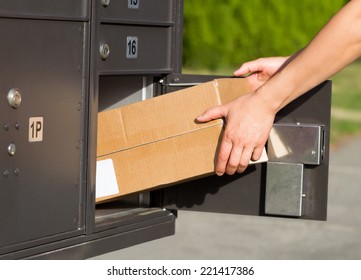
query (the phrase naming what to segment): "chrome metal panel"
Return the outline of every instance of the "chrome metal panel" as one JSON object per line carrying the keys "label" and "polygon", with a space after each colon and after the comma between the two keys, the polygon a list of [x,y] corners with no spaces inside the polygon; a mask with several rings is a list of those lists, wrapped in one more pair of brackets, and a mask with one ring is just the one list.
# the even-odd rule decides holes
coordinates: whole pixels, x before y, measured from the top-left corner
{"label": "chrome metal panel", "polygon": [[318,165],[322,162],[324,154],[324,130],[323,126],[306,124],[274,124],[269,136],[267,151],[268,151],[269,161],[282,162],[290,162],[314,165]]}

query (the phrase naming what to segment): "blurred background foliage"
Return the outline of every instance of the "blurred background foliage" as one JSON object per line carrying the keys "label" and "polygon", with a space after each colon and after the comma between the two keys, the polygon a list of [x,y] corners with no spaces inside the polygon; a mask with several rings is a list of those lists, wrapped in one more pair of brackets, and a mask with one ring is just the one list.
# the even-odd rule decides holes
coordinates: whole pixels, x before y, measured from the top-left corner
{"label": "blurred background foliage", "polygon": [[230,69],[238,66],[243,62],[264,56],[289,55],[306,45],[319,30],[328,20],[333,15],[348,1],[346,0],[238,0],[184,0],[184,24],[183,67],[194,69],[208,69],[214,71],[226,68]]}

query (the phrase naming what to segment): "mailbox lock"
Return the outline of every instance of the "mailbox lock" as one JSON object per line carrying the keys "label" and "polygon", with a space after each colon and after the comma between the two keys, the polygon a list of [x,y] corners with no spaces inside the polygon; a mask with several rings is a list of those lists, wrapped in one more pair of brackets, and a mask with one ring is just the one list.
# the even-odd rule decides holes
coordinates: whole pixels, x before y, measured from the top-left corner
{"label": "mailbox lock", "polygon": [[107,42],[101,42],[99,52],[100,50],[100,56],[102,60],[106,60],[108,57],[110,53],[110,48]]}
{"label": "mailbox lock", "polygon": [[12,88],[8,93],[7,97],[9,105],[13,108],[16,109],[19,107],[20,107],[22,98],[20,92],[17,88]]}
{"label": "mailbox lock", "polygon": [[103,7],[107,7],[110,3],[110,0],[101,0],[101,3]]}
{"label": "mailbox lock", "polygon": [[16,145],[13,143],[11,143],[9,144],[7,149],[10,156],[14,156],[16,152]]}

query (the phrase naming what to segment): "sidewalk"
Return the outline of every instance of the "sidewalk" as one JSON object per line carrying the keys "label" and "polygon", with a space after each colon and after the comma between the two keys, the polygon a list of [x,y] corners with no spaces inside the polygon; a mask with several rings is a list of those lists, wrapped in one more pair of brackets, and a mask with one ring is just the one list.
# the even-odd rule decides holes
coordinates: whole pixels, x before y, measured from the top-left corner
{"label": "sidewalk", "polygon": [[357,137],[331,153],[329,183],[328,222],[283,219],[194,212],[180,211],[176,224],[176,235],[168,237],[96,257],[96,259],[361,259],[361,137]]}

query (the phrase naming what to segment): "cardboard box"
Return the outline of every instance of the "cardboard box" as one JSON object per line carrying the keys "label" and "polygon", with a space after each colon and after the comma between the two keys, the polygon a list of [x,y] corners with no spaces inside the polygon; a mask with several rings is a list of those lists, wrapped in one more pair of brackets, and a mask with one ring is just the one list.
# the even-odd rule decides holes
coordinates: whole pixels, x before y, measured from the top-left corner
{"label": "cardboard box", "polygon": [[[244,79],[232,78],[219,79],[196,86],[118,108],[98,113],[97,171],[96,201],[101,202],[125,195],[164,186],[214,173],[216,156],[223,125],[223,120],[219,119],[204,123],[196,123],[195,118],[207,109],[213,106],[227,103],[241,95],[250,91],[249,83]],[[268,160],[265,154],[260,161]]]}

